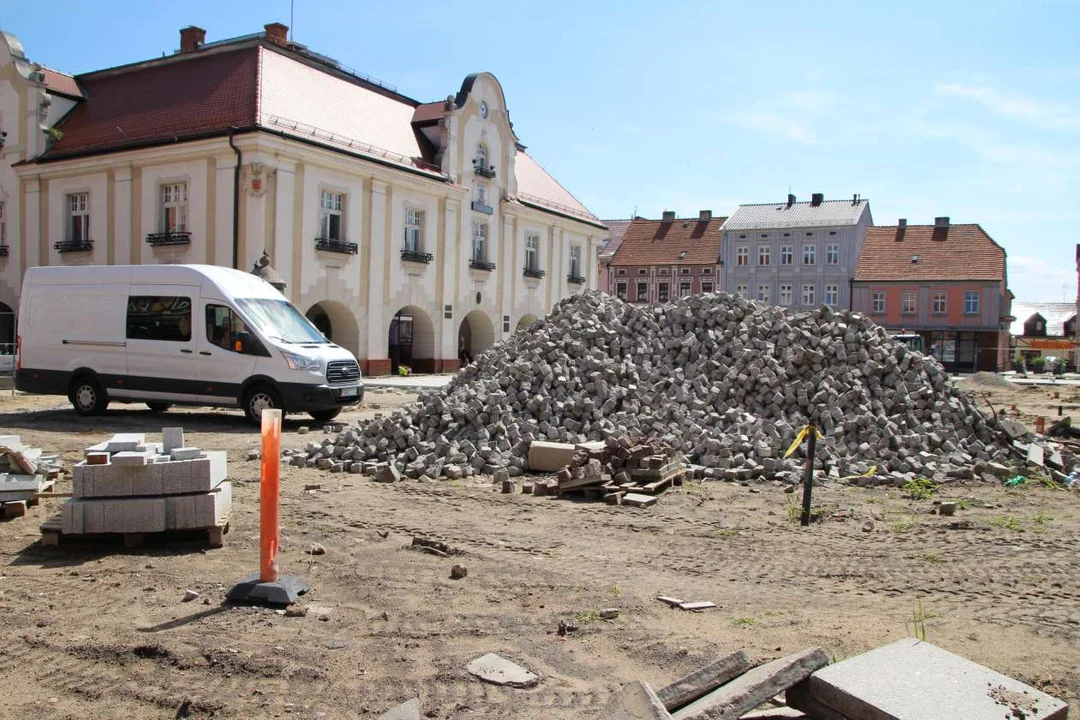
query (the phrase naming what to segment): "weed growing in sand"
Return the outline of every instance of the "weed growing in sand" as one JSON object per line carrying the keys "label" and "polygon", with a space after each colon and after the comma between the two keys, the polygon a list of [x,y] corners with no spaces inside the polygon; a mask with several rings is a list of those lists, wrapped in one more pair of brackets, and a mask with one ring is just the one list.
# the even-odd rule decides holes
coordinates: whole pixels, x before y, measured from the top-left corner
{"label": "weed growing in sand", "polygon": [[894,523],[891,527],[891,531],[895,533],[900,533],[905,531],[912,527],[913,523],[909,521],[903,520],[899,520]]}
{"label": "weed growing in sand", "polygon": [[732,626],[740,628],[751,628],[756,626],[758,622],[756,618],[752,617],[737,617],[729,619],[729,622]]}
{"label": "weed growing in sand", "polygon": [[575,622],[581,625],[600,621],[602,619],[596,610],[588,610],[588,611],[576,613],[574,617]]}
{"label": "weed growing in sand", "polygon": [[618,597],[621,595],[621,591],[617,585],[612,585],[609,589],[609,595],[612,597]]}
{"label": "weed growing in sand", "polygon": [[740,531],[740,529],[736,527],[731,528],[722,528],[712,531],[712,535],[715,537],[722,537],[726,538],[730,537],[734,537],[738,535]]}
{"label": "weed growing in sand", "polygon": [[940,563],[942,558],[940,554],[934,553],[928,553],[923,556],[924,561],[930,564],[936,564]]}
{"label": "weed growing in sand", "polygon": [[965,510],[969,509],[971,505],[971,501],[967,499],[959,499],[955,501],[958,510]]}
{"label": "weed growing in sand", "polygon": [[1018,519],[1011,515],[1009,516],[1001,516],[991,521],[991,524],[999,528],[1016,532],[1021,532],[1025,531]]}
{"label": "weed growing in sand", "polygon": [[1041,512],[1033,518],[1032,522],[1033,524],[1032,531],[1036,533],[1043,533],[1046,529],[1046,525],[1053,520],[1053,517]]}
{"label": "weed growing in sand", "polygon": [[905,483],[902,488],[909,498],[916,500],[926,500],[930,499],[936,491],[938,486],[929,479],[924,477],[918,477],[910,480]]}
{"label": "weed growing in sand", "polygon": [[925,621],[939,617],[939,615],[933,611],[924,609],[920,598],[916,600],[911,621],[904,621],[907,628],[912,635],[922,641],[926,641],[927,637],[925,625]]}
{"label": "weed growing in sand", "polygon": [[[794,524],[801,524],[802,508],[801,504],[790,497],[786,505],[786,510],[789,521]],[[810,520],[812,523],[822,520],[824,516],[824,509],[812,506],[810,512]]]}

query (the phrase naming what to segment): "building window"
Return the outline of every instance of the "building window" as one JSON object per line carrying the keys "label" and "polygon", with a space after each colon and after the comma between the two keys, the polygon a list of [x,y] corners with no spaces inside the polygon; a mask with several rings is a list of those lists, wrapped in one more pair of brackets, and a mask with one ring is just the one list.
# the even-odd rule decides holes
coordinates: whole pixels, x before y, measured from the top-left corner
{"label": "building window", "polygon": [[617,275],[626,275],[627,272],[626,269],[620,269],[617,271]]}
{"label": "building window", "polygon": [[834,307],[838,304],[838,284],[825,284],[824,301],[827,306]]}
{"label": "building window", "polygon": [[701,286],[701,293],[713,293],[713,282],[709,281],[702,281]]}
{"label": "building window", "polygon": [[187,183],[174,183],[162,185],[162,233],[173,233],[186,232],[188,228],[188,188]]}
{"label": "building window", "polygon": [[947,294],[943,291],[935,291],[932,296],[932,312],[935,314],[945,314],[947,311]]}
{"label": "building window", "polygon": [[902,313],[907,314],[914,314],[917,310],[917,294],[914,292],[904,292],[902,298]]}
{"label": "building window", "polygon": [[680,297],[687,297],[691,295],[692,289],[692,281],[681,281],[680,286]]}
{"label": "building window", "polygon": [[702,273],[704,275],[712,275],[712,270],[714,270],[710,267],[705,267],[707,268],[703,268]]}
{"label": "building window", "polygon": [[621,281],[616,284],[616,294],[619,299],[625,301],[627,298],[627,281]]}
{"label": "building window", "polygon": [[770,302],[770,286],[766,284],[759,284],[757,290],[757,300],[761,302],[768,303]]}
{"label": "building window", "polygon": [[475,223],[473,227],[473,245],[472,250],[473,254],[472,259],[479,262],[487,262],[487,234],[488,228],[487,223]]}
{"label": "building window", "polygon": [[526,234],[525,264],[525,269],[531,271],[537,271],[539,268],[538,251],[539,245],[539,235],[533,234]]}
{"label": "building window", "polygon": [[779,300],[781,305],[788,306],[792,305],[793,293],[793,286],[790,284],[781,284],[780,287]]}
{"label": "building window", "polygon": [[73,243],[83,244],[89,242],[89,228],[90,219],[88,205],[88,193],[75,193],[67,195],[69,212],[68,221],[68,239]]}
{"label": "building window", "polygon": [[342,223],[343,209],[343,194],[324,190],[320,194],[320,238],[330,240],[340,241],[344,239],[342,233],[343,227]]}
{"label": "building window", "polygon": [[979,293],[976,291],[967,291],[965,294],[965,303],[964,310],[965,314],[979,314]]}
{"label": "building window", "polygon": [[811,266],[816,264],[816,245],[804,245],[803,250],[803,265]]}
{"label": "building window", "polygon": [[788,266],[793,265],[793,245],[783,245],[780,249],[780,264],[783,266]]}
{"label": "building window", "polygon": [[410,208],[406,208],[405,213],[405,250],[414,253],[422,253],[424,244],[423,241],[423,225],[424,215],[423,211]]}
{"label": "building window", "polygon": [[882,314],[886,312],[885,296],[885,292],[873,292],[872,295],[871,312],[877,314]]}
{"label": "building window", "polygon": [[769,266],[771,263],[771,247],[767,246],[759,246],[759,266]]}
{"label": "building window", "polygon": [[659,275],[668,275],[669,273],[668,268],[661,268],[657,271]]}
{"label": "building window", "polygon": [[578,278],[582,277],[581,266],[581,245],[572,245],[570,249],[570,261],[569,274],[573,277]]}
{"label": "building window", "polygon": [[740,267],[749,265],[749,250],[748,246],[738,246],[736,252],[736,266]]}
{"label": "building window", "polygon": [[815,302],[815,298],[816,286],[813,284],[803,284],[802,289],[802,304],[805,306],[813,305]]}
{"label": "building window", "polygon": [[744,284],[736,285],[735,292],[737,296],[746,297],[748,292],[748,286]]}
{"label": "building window", "polygon": [[658,299],[660,302],[664,302],[668,301],[669,297],[669,284],[666,282],[662,282],[658,284]]}
{"label": "building window", "polygon": [[488,169],[487,150],[485,143],[478,143],[474,160],[475,166],[483,170]]}
{"label": "building window", "polygon": [[640,280],[637,284],[637,302],[647,302],[648,298],[648,283]]}
{"label": "building window", "polygon": [[643,268],[638,270],[638,274],[641,275],[647,275],[648,271],[647,270]]}
{"label": "building window", "polygon": [[827,247],[826,261],[828,265],[834,266],[839,264],[839,244],[829,244]]}
{"label": "building window", "polygon": [[690,268],[681,268],[680,270],[680,274],[685,275],[689,275],[690,273]]}

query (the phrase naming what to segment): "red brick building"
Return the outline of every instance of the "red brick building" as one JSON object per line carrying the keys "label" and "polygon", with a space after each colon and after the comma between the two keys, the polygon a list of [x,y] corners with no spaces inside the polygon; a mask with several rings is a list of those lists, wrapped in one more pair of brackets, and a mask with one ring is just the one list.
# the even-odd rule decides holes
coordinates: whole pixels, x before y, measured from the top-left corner
{"label": "red brick building", "polygon": [[634,218],[625,229],[621,241],[608,266],[606,290],[629,302],[640,303],[664,303],[677,297],[700,293],[717,292],[721,290],[720,256],[722,240],[721,228],[726,218],[713,218],[710,210],[704,210],[695,218],[676,218],[674,212],[665,212],[661,220]]}
{"label": "red brick building", "polygon": [[948,217],[938,217],[933,225],[907,225],[904,219],[896,226],[874,226],[868,229],[854,279],[853,309],[867,314],[876,322],[889,330],[915,332],[922,336],[927,353],[935,355],[952,372],[996,371],[1008,368],[1012,294],[1007,287],[1006,252],[977,224],[951,225]]}

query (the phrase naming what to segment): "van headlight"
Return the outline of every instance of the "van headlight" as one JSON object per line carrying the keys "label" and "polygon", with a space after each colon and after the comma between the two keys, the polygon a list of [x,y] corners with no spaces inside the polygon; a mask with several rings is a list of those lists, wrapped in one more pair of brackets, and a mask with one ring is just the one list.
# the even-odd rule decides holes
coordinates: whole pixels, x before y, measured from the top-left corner
{"label": "van headlight", "polygon": [[289,368],[293,370],[321,372],[322,364],[319,359],[300,355],[282,352],[282,354],[286,361]]}

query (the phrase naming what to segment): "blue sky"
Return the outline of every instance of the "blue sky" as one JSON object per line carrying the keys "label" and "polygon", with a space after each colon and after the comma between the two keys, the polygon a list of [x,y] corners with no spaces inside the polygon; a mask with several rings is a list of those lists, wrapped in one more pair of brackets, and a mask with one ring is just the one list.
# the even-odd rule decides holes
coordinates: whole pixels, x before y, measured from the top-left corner
{"label": "blue sky", "polygon": [[[667,208],[689,216],[704,208],[727,215],[741,202],[770,202],[784,198],[790,188],[801,200],[816,191],[838,199],[858,193],[869,199],[876,224],[930,223],[937,214],[982,225],[1009,253],[1010,287],[1021,301],[1076,299],[1075,251],[1080,229],[1080,2],[810,2],[777,3],[548,1],[541,3],[354,2],[295,0],[294,39],[426,102],[456,92],[465,74],[483,69],[494,73],[504,86],[515,129],[535,157],[600,217],[657,216]],[[20,37],[31,60],[76,73],[144,59],[177,49],[179,28],[192,23],[208,30],[208,41],[259,31],[267,21],[290,23],[289,0],[163,3],[53,0],[44,11],[40,2],[6,0],[0,27]]]}

